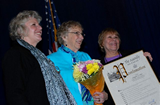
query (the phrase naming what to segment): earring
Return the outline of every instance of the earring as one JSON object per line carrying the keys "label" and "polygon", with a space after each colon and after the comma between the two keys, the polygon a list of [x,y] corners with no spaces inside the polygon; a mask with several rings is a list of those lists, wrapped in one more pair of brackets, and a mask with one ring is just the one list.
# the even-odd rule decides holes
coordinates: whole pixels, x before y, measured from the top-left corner
{"label": "earring", "polygon": [[67,46],[67,43],[64,45]]}

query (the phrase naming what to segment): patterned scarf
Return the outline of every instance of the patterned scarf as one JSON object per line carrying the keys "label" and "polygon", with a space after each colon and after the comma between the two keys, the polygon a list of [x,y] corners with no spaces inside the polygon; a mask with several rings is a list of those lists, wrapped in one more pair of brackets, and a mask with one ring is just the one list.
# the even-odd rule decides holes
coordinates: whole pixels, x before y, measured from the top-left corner
{"label": "patterned scarf", "polygon": [[18,43],[22,46],[29,50],[30,50],[31,54],[36,58],[40,66],[42,74],[43,74],[44,79],[47,93],[48,99],[50,103],[50,105],[77,105],[74,98],[73,97],[63,80],[59,73],[57,72],[53,63],[48,59],[47,58],[42,52],[35,47],[29,44],[23,40],[17,40]]}
{"label": "patterned scarf", "polygon": [[[93,99],[89,91],[86,87],[81,84],[80,83],[81,87],[81,94],[83,102],[84,105],[93,105]],[[81,61],[78,57],[77,53],[74,52],[68,48],[63,45],[62,44],[60,48],[65,52],[68,53],[70,53],[72,57],[72,60],[73,64],[78,63],[80,61]]]}

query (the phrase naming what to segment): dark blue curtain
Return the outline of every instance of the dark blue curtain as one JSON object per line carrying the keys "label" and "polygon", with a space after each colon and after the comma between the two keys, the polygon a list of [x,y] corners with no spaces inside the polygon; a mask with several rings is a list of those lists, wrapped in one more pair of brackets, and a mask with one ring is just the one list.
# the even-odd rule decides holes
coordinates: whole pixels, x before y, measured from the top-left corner
{"label": "dark blue curtain", "polygon": [[[160,39],[160,1],[158,0],[125,0],[124,5],[125,3],[126,12],[128,19],[128,23],[130,23],[130,25],[129,26],[132,31],[131,36],[132,36],[136,39],[134,39],[132,43],[134,44],[134,45],[137,49],[142,48],[145,50],[143,51],[148,51],[152,54],[153,60],[152,64],[155,72],[156,72],[157,76],[160,77],[159,64],[160,66],[159,58],[160,60],[160,49],[159,45]],[[134,42],[135,40],[135,43],[133,43]],[[126,38],[125,40],[127,40]]]}
{"label": "dark blue curtain", "polygon": [[[159,46],[160,38],[160,0],[54,0],[54,4],[55,4],[60,21],[62,22],[70,20],[74,20],[79,21],[82,25],[84,29],[84,33],[86,34],[81,50],[86,52],[93,58],[99,58],[101,53],[97,42],[99,33],[104,29],[108,27],[111,27],[115,29],[120,33],[121,39],[121,49],[130,50],[137,50],[142,49],[151,53],[153,58],[153,62],[151,63],[158,77],[160,77],[159,65],[160,65],[159,58],[160,60],[160,50]],[[42,23],[43,31],[43,40],[38,46],[47,56],[48,42],[48,37],[46,33],[45,12],[44,0],[0,0],[0,33],[1,31],[0,38],[0,64],[5,52],[10,48],[11,39],[9,39],[8,26],[10,20],[19,12],[23,10],[35,10],[39,12],[43,19]],[[0,105],[5,105],[2,82],[1,64],[0,67]]]}
{"label": "dark blue curtain", "polygon": [[82,50],[86,52],[93,58],[99,58],[101,53],[100,53],[97,41],[98,39],[98,35],[101,31],[107,27],[111,27],[116,29],[120,34],[121,38],[121,49],[128,50],[137,50],[142,49],[146,51],[150,52],[154,60],[151,64],[153,66],[154,70],[158,76],[159,78],[160,76],[159,66],[160,64],[159,60],[160,58],[160,50],[159,46],[160,38],[160,1],[158,0],[91,0],[93,1],[87,0],[82,0],[78,1],[72,0],[55,0],[55,3],[61,23],[65,21],[72,20],[77,20],[83,25],[86,36],[81,50]]}

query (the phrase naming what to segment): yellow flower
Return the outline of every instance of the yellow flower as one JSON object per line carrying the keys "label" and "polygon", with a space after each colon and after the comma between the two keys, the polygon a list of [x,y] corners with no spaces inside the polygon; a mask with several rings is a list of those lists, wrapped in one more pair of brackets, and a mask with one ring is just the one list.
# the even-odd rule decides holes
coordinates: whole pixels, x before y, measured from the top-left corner
{"label": "yellow flower", "polygon": [[[76,63],[76,65],[73,65],[73,70],[74,68],[73,74],[74,80],[77,82],[81,82],[86,80],[94,75],[99,71],[100,67],[99,65],[100,61],[96,60],[91,60],[93,61],[90,60],[83,63],[83,62]],[[87,75],[86,73],[87,71]]]}
{"label": "yellow flower", "polygon": [[79,82],[80,80],[84,80],[84,74],[83,73],[79,71],[79,69],[77,65],[72,66],[74,67],[74,69],[73,76],[76,82]]}
{"label": "yellow flower", "polygon": [[86,66],[87,70],[91,69],[93,65],[94,64],[87,64]]}
{"label": "yellow flower", "polygon": [[90,75],[95,71],[93,67],[92,68],[88,70],[87,74]]}
{"label": "yellow flower", "polygon": [[94,71],[95,74],[99,69],[99,67],[98,63],[94,63],[93,65]]}

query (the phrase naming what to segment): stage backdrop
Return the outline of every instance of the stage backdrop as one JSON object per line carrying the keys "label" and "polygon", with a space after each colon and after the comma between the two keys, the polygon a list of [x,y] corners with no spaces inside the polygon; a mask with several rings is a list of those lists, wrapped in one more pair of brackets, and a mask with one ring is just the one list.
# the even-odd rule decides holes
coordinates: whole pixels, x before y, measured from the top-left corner
{"label": "stage backdrop", "polygon": [[[130,50],[135,50],[142,49],[151,53],[153,58],[152,64],[157,75],[160,77],[159,65],[160,65],[159,58],[160,60],[160,49],[159,45],[160,41],[160,0],[53,0],[61,23],[65,21],[72,20],[79,21],[82,25],[84,29],[84,33],[86,34],[81,50],[86,52],[93,58],[99,59],[101,53],[97,42],[98,38],[98,34],[104,29],[108,27],[114,28],[120,33],[121,39],[121,49]],[[1,31],[0,38],[0,64],[3,57],[5,53],[10,47],[11,41],[9,37],[8,25],[10,20],[15,16],[16,16],[18,12],[25,10],[36,10],[41,15],[43,19],[41,24],[43,28],[43,41],[38,44],[38,48],[42,50],[48,56],[48,37],[46,33],[47,27],[46,29],[45,10],[45,0],[0,0],[0,33]],[[1,64],[0,66],[0,105],[5,105],[5,100],[3,90]]]}

